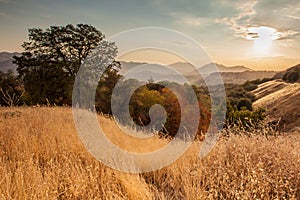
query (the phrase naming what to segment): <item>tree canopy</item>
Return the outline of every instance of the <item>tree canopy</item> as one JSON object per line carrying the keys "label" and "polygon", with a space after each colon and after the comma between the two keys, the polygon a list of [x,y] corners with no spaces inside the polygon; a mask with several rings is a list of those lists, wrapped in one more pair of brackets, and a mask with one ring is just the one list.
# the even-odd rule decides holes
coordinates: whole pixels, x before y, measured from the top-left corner
{"label": "tree canopy", "polygon": [[[18,66],[17,70],[20,78],[24,80],[24,84],[26,95],[27,97],[28,95],[27,104],[46,103],[61,105],[64,104],[71,104],[72,88],[76,74],[87,55],[96,47],[103,42],[105,37],[104,34],[91,25],[83,24],[73,25],[69,24],[65,26],[52,26],[44,30],[39,28],[35,28],[29,29],[29,41],[23,43],[24,52],[18,57],[14,57],[15,61],[14,61]],[[114,43],[109,43],[109,45],[114,46]]]}

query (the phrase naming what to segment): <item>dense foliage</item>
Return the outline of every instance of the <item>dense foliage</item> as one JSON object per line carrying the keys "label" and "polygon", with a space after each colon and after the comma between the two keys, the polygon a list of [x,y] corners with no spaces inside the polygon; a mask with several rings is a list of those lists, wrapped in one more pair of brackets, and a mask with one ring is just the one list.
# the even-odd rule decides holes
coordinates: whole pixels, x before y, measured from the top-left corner
{"label": "dense foliage", "polygon": [[[113,104],[113,109],[118,113],[113,113],[115,118],[122,124],[131,125],[131,121],[126,114],[129,108],[130,117],[136,125],[142,129],[151,123],[151,119],[148,112],[151,112],[151,107],[157,104],[164,108],[166,116],[166,120],[162,130],[160,130],[159,126],[149,127],[153,131],[159,130],[164,135],[173,137],[179,129],[182,117],[182,111],[185,112],[190,113],[188,123],[182,125],[188,130],[192,129],[192,124],[199,118],[198,135],[206,131],[209,125],[211,115],[210,108],[210,100],[208,95],[204,88],[196,86],[191,87],[193,91],[189,91],[188,85],[182,85],[172,82],[162,82],[156,83],[152,82],[144,83],[134,79],[120,79],[118,85],[114,90],[115,94],[113,100],[118,103]],[[112,114],[111,102],[109,98],[105,101],[98,101],[96,97],[96,102],[99,102],[96,107],[97,110],[107,114]],[[103,92],[111,93],[106,86],[99,86],[97,91],[97,96],[100,96],[104,94]],[[193,116],[192,104],[200,107],[200,116]],[[196,94],[197,102],[190,102],[189,95],[186,95],[187,92],[193,92]],[[152,117],[157,120],[162,119],[163,117],[161,112],[155,111],[157,112],[152,113]],[[124,97],[124,96],[131,93],[132,94],[128,106]],[[174,88],[175,86],[178,92],[177,96],[170,88]],[[107,97],[111,97],[110,93]],[[179,101],[178,97],[179,96],[181,101]]]}
{"label": "dense foliage", "polygon": [[71,105],[72,89],[77,71],[89,53],[99,44],[104,41],[104,35],[93,26],[85,24],[78,24],[76,27],[70,24],[65,26],[52,26],[44,30],[37,28],[29,29],[29,41],[23,44],[24,51],[20,57],[14,57],[15,61],[14,61],[18,66],[17,70],[20,78],[24,81],[25,93],[25,100],[27,104],[47,104],[45,103],[60,105],[66,104]]}
{"label": "dense foliage", "polygon": [[256,89],[259,84],[269,81],[269,79],[260,79],[252,81],[248,81],[241,85],[229,84],[226,85],[227,97],[227,105],[226,120],[225,127],[237,126],[242,129],[246,129],[250,128],[257,127],[262,124],[265,117],[265,110],[262,108],[253,109],[252,103],[256,100],[255,96],[250,92],[255,89]]}

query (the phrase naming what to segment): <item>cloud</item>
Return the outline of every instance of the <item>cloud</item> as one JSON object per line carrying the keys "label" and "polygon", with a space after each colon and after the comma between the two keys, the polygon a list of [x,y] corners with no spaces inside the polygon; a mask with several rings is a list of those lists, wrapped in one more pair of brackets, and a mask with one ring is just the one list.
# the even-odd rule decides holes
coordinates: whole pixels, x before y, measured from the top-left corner
{"label": "cloud", "polygon": [[285,30],[287,31],[278,32],[278,40],[290,40],[291,42],[291,39],[295,36],[299,36],[300,33],[297,31],[289,30]]}
{"label": "cloud", "polygon": [[210,22],[213,21],[209,18],[201,17],[197,17],[189,15],[173,13],[170,13],[170,15],[174,20],[177,24],[185,25],[196,28],[202,27],[206,25]]}
{"label": "cloud", "polygon": [[234,34],[237,38],[238,37],[246,38],[249,33],[248,29],[250,22],[252,18],[256,13],[255,9],[254,11],[254,6],[255,6],[257,2],[256,0],[254,1],[250,1],[242,3],[239,2],[235,4],[236,9],[240,10],[239,11],[238,15],[235,16],[231,18],[227,18],[227,17],[215,20],[216,23],[220,23],[222,24],[229,25],[234,32]]}
{"label": "cloud", "polygon": [[289,7],[284,8],[280,10],[279,9],[279,14],[280,14],[286,17],[297,20],[300,20],[300,2],[298,5],[294,6],[290,5]]}
{"label": "cloud", "polygon": [[296,1],[290,0],[290,5],[285,2],[277,0],[267,0],[263,1],[253,0],[248,2],[238,2],[234,5],[239,12],[238,14],[231,18],[225,17],[216,19],[214,23],[218,23],[228,25],[233,31],[235,37],[249,39],[255,39],[259,37],[259,35],[251,30],[251,29],[259,27],[267,27],[271,29],[275,29],[276,40],[290,40],[295,37],[299,35],[300,31],[299,26],[300,26],[300,22],[295,22],[296,19],[300,19],[300,5],[298,2],[295,6]]}
{"label": "cloud", "polygon": [[197,17],[185,17],[187,18],[183,18],[182,21],[184,23],[191,26],[198,26],[198,27],[203,25],[207,23],[209,20],[207,18]]}
{"label": "cloud", "polygon": [[154,0],[153,3],[160,12],[166,16],[171,18],[176,24],[184,25],[196,28],[202,27],[208,24],[214,24],[215,18],[219,18],[223,16],[230,16],[236,12],[236,8],[233,8],[228,0],[209,1],[189,0],[171,0],[173,1],[165,0]]}

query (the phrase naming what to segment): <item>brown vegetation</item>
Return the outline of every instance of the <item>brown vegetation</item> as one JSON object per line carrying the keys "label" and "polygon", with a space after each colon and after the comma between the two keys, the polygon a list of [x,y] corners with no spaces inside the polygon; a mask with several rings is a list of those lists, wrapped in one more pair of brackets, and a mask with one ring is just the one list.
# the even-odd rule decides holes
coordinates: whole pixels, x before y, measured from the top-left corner
{"label": "brown vegetation", "polygon": [[[82,145],[76,133],[70,108],[60,108],[38,107],[36,108],[0,108],[0,199],[300,199],[300,136],[296,134],[266,138],[261,136],[248,137],[244,136],[233,136],[226,138],[221,138],[214,150],[204,159],[199,159],[198,154],[200,142],[195,142],[184,156],[171,165],[161,170],[142,174],[131,174],[119,172],[105,166],[93,158]],[[122,144],[130,150],[133,146],[138,145],[137,141],[125,143],[115,123],[109,119],[99,115],[99,121],[103,124],[110,138],[117,144]],[[169,141],[155,137],[146,145],[149,151],[167,143]]]}
{"label": "brown vegetation", "polygon": [[297,131],[300,127],[300,109],[299,105],[300,101],[299,102],[300,96],[300,83],[286,83],[281,80],[274,80],[259,85],[253,92],[258,99],[253,103],[254,107],[261,107],[266,109],[266,113],[269,119],[268,120],[272,122],[278,122],[278,127],[280,131],[290,131],[288,132]]}

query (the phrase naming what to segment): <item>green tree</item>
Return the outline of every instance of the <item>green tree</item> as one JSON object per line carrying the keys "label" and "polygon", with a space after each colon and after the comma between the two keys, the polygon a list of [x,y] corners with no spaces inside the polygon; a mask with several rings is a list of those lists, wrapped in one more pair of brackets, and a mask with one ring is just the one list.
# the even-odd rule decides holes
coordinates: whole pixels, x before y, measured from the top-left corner
{"label": "green tree", "polygon": [[120,64],[119,62],[115,62],[113,67],[111,66],[106,69],[104,73],[100,79],[96,92],[95,99],[95,107],[97,111],[106,114],[112,115],[111,102],[112,94],[115,87],[115,86],[122,76],[118,73],[119,68],[120,70]]}
{"label": "green tree", "polygon": [[147,86],[143,86],[137,90],[133,95],[130,100],[130,113],[134,122],[140,126],[145,126],[149,124],[150,122],[149,109],[150,111],[151,106],[156,105],[154,104],[164,105],[164,99],[157,90],[149,90]]}
{"label": "green tree", "polygon": [[[30,104],[43,103],[41,104],[48,102],[52,104],[54,103],[59,105],[64,104],[71,104],[72,88],[77,71],[89,53],[99,44],[104,41],[105,36],[93,26],[85,24],[79,24],[75,26],[69,24],[65,26],[52,26],[44,30],[37,28],[29,29],[29,41],[22,44],[24,51],[20,57],[14,57],[15,61],[14,61],[18,66],[17,70],[20,76],[24,81],[26,96],[30,97],[28,100]],[[115,46],[112,42],[110,45]]]}

